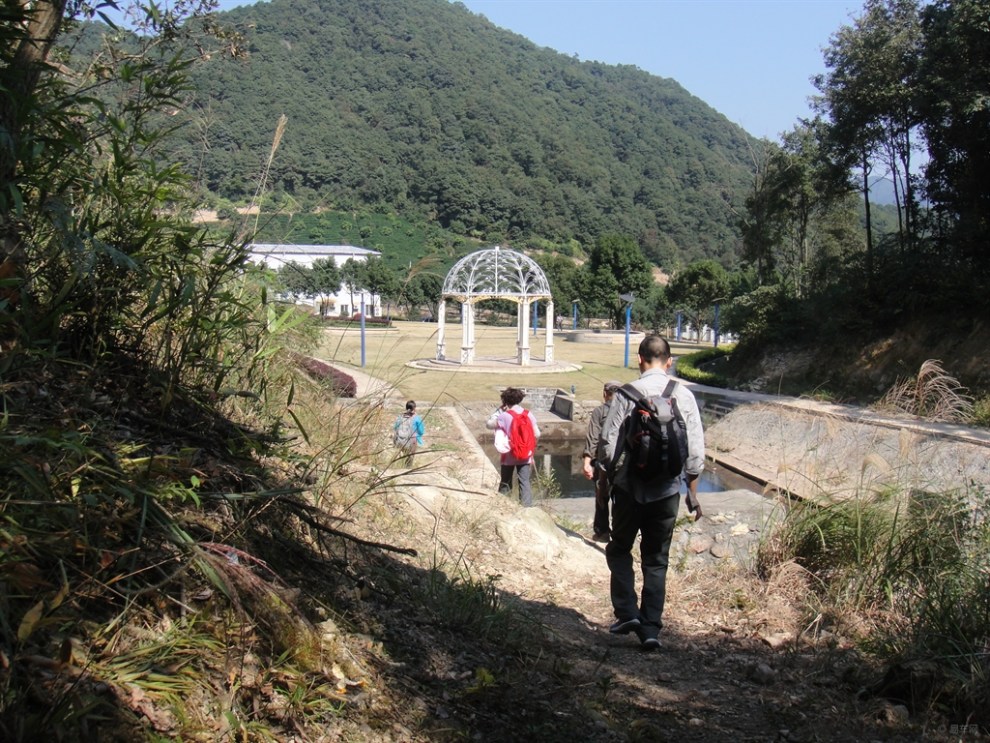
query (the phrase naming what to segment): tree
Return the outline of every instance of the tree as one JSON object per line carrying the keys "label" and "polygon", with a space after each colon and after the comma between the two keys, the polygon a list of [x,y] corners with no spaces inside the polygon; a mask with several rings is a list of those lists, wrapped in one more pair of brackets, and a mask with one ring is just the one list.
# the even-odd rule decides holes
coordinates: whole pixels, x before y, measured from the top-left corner
{"label": "tree", "polygon": [[397,300],[400,293],[400,284],[395,272],[379,257],[369,257],[363,265],[364,286],[367,290],[387,301]]}
{"label": "tree", "polygon": [[364,271],[361,263],[352,258],[348,258],[340,268],[340,278],[348,290],[350,298],[350,306],[353,313],[354,310],[354,291],[364,289]]}
{"label": "tree", "polygon": [[872,173],[876,164],[881,164],[894,185],[901,227],[899,234],[902,248],[911,247],[918,237],[916,224],[917,206],[911,175],[912,139],[918,128],[918,116],[912,92],[921,42],[918,0],[867,0],[863,15],[850,26],[845,26],[834,35],[824,57],[829,72],[816,78],[815,84],[823,94],[817,106],[830,118],[827,135],[833,158],[847,168],[859,167],[866,215],[867,281],[872,278],[874,265],[870,194]]}
{"label": "tree", "polygon": [[730,287],[729,275],[720,264],[712,260],[705,260],[693,263],[675,274],[666,292],[671,305],[676,310],[684,312],[694,327],[700,332],[703,325],[710,325],[713,319],[714,302],[727,300]]}
{"label": "tree", "polygon": [[549,281],[557,314],[569,314],[573,300],[582,298],[583,285],[581,268],[570,257],[551,255],[544,255],[539,257],[539,263]]}
{"label": "tree", "polygon": [[587,265],[589,277],[586,289],[590,292],[589,302],[592,306],[605,311],[611,316],[613,327],[622,326],[625,309],[618,296],[622,294],[631,294],[637,297],[645,296],[654,283],[651,266],[635,240],[629,236],[615,235],[605,235],[596,241],[590,253]]}
{"label": "tree", "polygon": [[315,288],[312,269],[291,261],[279,267],[276,276],[279,290],[297,295],[302,294],[311,294],[315,292]]}
{"label": "tree", "polygon": [[632,319],[635,324],[646,328],[652,333],[664,334],[666,330],[670,326],[673,319],[673,314],[667,297],[665,288],[658,284],[654,284],[644,297],[638,297],[632,308]]}
{"label": "tree", "polygon": [[990,230],[990,182],[987,177],[990,167],[990,109],[987,104],[987,78],[990,62],[987,22],[990,12],[989,0],[940,0],[922,10],[922,25],[925,42],[918,73],[918,105],[921,124],[928,146],[929,161],[926,167],[926,193],[939,220],[937,237],[945,254],[957,253],[963,262],[963,272],[984,275],[990,270],[990,252],[986,249]]}
{"label": "tree", "polygon": [[831,250],[831,243],[826,226],[832,222],[832,211],[848,212],[849,206],[842,197],[849,194],[847,179],[826,158],[821,147],[821,121],[802,123],[783,136],[781,144],[765,143],[765,155],[757,165],[753,191],[746,199],[744,216],[740,223],[744,246],[743,257],[754,267],[759,283],[764,285],[784,280],[799,297],[806,292],[809,274],[818,256]]}
{"label": "tree", "polygon": [[314,259],[308,282],[308,292],[316,294],[335,294],[339,291],[342,281],[341,272],[332,258]]}
{"label": "tree", "polygon": [[412,275],[402,288],[402,301],[408,306],[410,314],[416,309],[425,305],[433,318],[437,317],[440,297],[442,292],[443,280],[438,274],[428,271],[421,271]]}

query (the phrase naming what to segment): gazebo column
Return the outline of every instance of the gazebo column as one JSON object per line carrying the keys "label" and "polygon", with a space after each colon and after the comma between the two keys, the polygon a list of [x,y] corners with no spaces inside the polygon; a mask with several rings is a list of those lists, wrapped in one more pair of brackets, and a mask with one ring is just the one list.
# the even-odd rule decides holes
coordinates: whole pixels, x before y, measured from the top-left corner
{"label": "gazebo column", "polygon": [[437,344],[436,359],[441,361],[445,360],[445,324],[446,306],[445,299],[441,298],[438,307],[438,316],[437,320],[438,324],[438,337]]}
{"label": "gazebo column", "polygon": [[528,327],[529,325],[530,303],[524,300],[519,303],[519,333],[517,345],[517,360],[520,366],[528,366],[530,363],[530,348]]}
{"label": "gazebo column", "polygon": [[554,363],[554,304],[552,299],[547,302],[546,317],[545,355],[545,363],[550,364]]}
{"label": "gazebo column", "polygon": [[468,364],[472,363],[474,357],[473,340],[473,306],[468,300],[462,303],[462,331],[461,364]]}
{"label": "gazebo column", "polygon": [[468,340],[468,364],[473,363],[475,356],[475,347],[476,343],[475,334],[475,325],[476,303],[469,301],[467,308]]}

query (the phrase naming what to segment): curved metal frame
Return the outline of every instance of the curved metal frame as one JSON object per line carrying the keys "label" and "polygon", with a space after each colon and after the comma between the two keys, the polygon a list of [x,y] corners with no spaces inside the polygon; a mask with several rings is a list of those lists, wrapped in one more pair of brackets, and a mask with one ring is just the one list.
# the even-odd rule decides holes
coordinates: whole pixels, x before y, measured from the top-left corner
{"label": "curved metal frame", "polygon": [[445,278],[438,310],[438,329],[437,360],[445,360],[445,315],[447,298],[462,303],[462,331],[461,364],[473,363],[475,342],[474,325],[474,304],[491,299],[504,299],[515,302],[519,307],[517,315],[517,360],[520,365],[530,365],[530,353],[528,327],[531,304],[542,299],[547,302],[546,327],[545,364],[554,361],[553,335],[553,302],[549,283],[543,270],[534,260],[519,252],[495,246],[468,254],[452,267]]}

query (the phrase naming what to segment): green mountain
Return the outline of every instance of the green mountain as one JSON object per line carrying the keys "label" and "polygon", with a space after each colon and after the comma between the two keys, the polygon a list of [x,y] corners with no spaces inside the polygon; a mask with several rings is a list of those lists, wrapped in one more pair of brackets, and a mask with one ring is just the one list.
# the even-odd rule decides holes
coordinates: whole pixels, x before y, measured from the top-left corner
{"label": "green mountain", "polygon": [[734,224],[750,175],[750,136],[673,81],[650,75],[634,67],[582,62],[534,44],[447,0],[275,0],[218,14],[220,22],[244,34],[249,54],[241,61],[215,57],[195,70],[193,118],[178,149],[205,190],[236,202],[255,194],[280,115],[287,115],[287,127],[269,171],[268,192],[276,202],[299,212],[376,210],[430,222],[458,234],[519,245],[588,243],[601,233],[633,234],[653,262],[667,266],[708,256],[733,264],[739,241]]}

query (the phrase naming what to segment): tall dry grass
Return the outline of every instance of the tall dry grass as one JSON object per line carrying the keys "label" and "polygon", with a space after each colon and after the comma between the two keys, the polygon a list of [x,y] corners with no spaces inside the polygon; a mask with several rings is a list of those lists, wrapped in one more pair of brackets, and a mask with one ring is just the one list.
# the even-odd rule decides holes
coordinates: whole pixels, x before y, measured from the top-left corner
{"label": "tall dry grass", "polygon": [[963,386],[943,368],[939,360],[929,359],[922,364],[916,377],[898,381],[874,406],[877,410],[893,410],[915,415],[934,422],[967,422],[973,419],[974,401]]}

